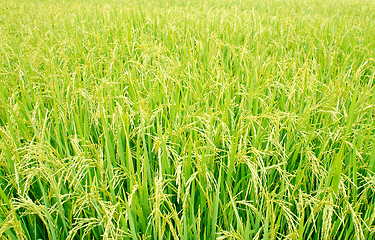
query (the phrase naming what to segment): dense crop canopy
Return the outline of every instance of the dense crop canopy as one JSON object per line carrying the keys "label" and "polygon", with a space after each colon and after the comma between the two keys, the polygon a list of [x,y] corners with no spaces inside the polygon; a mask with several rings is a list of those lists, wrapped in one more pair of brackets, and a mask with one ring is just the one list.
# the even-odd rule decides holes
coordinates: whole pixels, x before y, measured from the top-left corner
{"label": "dense crop canopy", "polygon": [[112,0],[50,2],[35,0],[0,0],[0,234],[5,239],[283,239],[375,239],[375,5],[372,1],[340,0],[275,0],[271,1],[251,0],[132,1]]}

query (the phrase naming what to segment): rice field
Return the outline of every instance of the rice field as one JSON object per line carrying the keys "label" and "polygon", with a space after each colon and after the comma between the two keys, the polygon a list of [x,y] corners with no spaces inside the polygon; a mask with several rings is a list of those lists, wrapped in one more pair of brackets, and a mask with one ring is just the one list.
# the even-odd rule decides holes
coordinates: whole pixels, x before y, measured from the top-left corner
{"label": "rice field", "polygon": [[367,239],[375,239],[375,2],[354,0],[165,0],[66,0],[58,2],[46,0],[0,0],[0,239],[150,239],[266,239]]}

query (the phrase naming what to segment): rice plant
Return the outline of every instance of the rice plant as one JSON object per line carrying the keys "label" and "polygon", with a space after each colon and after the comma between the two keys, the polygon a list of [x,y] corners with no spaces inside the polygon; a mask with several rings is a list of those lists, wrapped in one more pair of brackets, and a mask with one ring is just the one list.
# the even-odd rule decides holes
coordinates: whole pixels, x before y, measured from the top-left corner
{"label": "rice plant", "polygon": [[375,239],[375,5],[374,1],[344,0],[254,0],[151,0],[67,0],[59,2],[35,0],[0,0],[0,235],[2,239],[227,239]]}

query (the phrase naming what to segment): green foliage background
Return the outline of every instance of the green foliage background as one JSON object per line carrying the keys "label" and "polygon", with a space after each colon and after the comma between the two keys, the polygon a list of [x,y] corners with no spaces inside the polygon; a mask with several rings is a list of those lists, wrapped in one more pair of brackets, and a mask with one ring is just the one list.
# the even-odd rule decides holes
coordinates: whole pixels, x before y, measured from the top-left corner
{"label": "green foliage background", "polygon": [[6,239],[374,239],[375,201],[375,6],[371,1],[320,0],[192,1],[61,1],[8,1],[0,0],[0,234]]}

